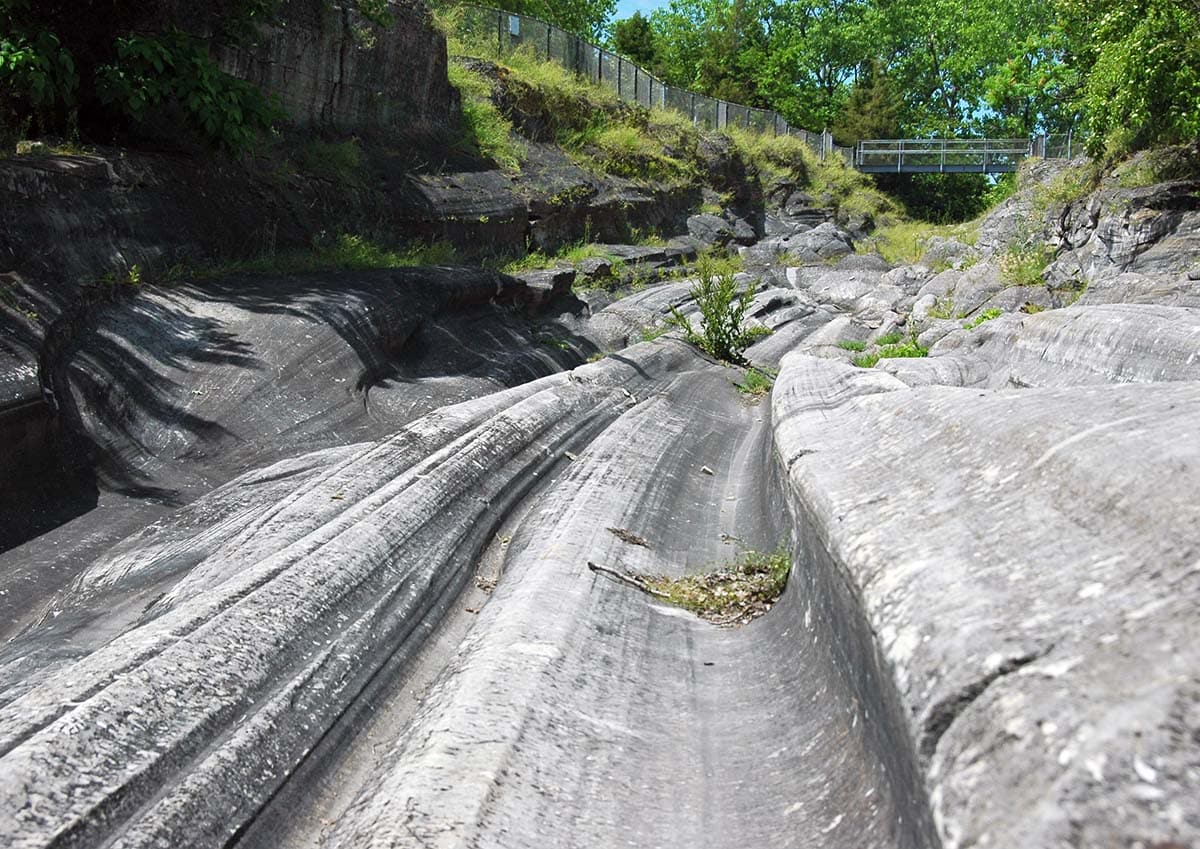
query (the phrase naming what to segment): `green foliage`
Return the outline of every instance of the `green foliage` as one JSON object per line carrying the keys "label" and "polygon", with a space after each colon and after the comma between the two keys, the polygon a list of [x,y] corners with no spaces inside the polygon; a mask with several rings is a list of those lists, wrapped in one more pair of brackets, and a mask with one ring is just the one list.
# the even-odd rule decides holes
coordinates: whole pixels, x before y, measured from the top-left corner
{"label": "green foliage", "polygon": [[720,273],[709,260],[703,259],[698,265],[699,278],[688,293],[700,311],[700,333],[695,332],[688,319],[672,306],[671,322],[684,331],[686,340],[718,359],[736,363],[742,362],[744,350],[755,340],[745,323],[745,317],[757,290],[757,284],[751,284],[739,292],[733,273]]}
{"label": "green foliage", "polygon": [[116,61],[97,68],[97,89],[101,102],[122,112],[136,123],[143,123],[157,107],[170,107],[182,113],[185,124],[210,143],[233,153],[243,152],[281,116],[279,109],[255,86],[221,71],[200,42],[176,30],[157,36],[134,35],[117,40]]}
{"label": "green foliage", "polygon": [[864,352],[868,344],[866,342],[858,340],[842,340],[837,343],[838,347],[844,350],[855,352]]}
{"label": "green foliage", "polygon": [[649,19],[643,16],[640,11],[636,11],[630,18],[618,21],[614,24],[611,45],[613,51],[633,61],[644,68],[653,71],[659,63],[659,49],[656,35],[651,26]]}
{"label": "green foliage", "polygon": [[888,74],[878,58],[872,57],[850,90],[849,95],[832,126],[833,134],[842,145],[853,145],[864,139],[885,139],[898,137],[901,126],[900,121],[905,108],[903,95],[896,83]]}
{"label": "green foliage", "polygon": [[928,350],[919,344],[915,335],[905,339],[899,334],[889,335],[879,339],[869,352],[863,353],[852,360],[853,364],[861,368],[870,368],[877,364],[880,359],[893,358],[918,358],[927,356]]}
{"label": "green foliage", "polygon": [[641,576],[654,593],[715,623],[726,625],[745,623],[766,613],[785,590],[792,559],[785,550],[769,554],[747,551],[734,562],[707,574],[672,578],[660,576]]}
{"label": "green foliage", "polygon": [[1039,212],[1047,212],[1051,207],[1067,205],[1081,199],[1098,186],[1103,172],[1098,162],[1086,162],[1066,166],[1049,180],[1038,184],[1033,191],[1033,207]]}
{"label": "green foliage", "polygon": [[1043,273],[1045,268],[1054,258],[1054,250],[1043,243],[1039,242],[1033,245],[1011,247],[1000,259],[1000,268],[1002,280],[1009,286],[1039,286],[1045,283]]}
{"label": "green foliage", "polygon": [[64,48],[55,34],[40,30],[30,36],[20,33],[0,34],[0,126],[21,124],[20,116],[39,121],[42,129],[55,125],[54,115],[75,106],[79,80],[73,56]]}
{"label": "green foliage", "polygon": [[888,346],[896,344],[902,340],[903,336],[899,331],[894,331],[890,333],[882,335],[875,340],[875,345]]}
{"label": "green foliage", "polygon": [[239,260],[202,268],[176,268],[170,276],[176,279],[203,279],[235,274],[261,274],[304,273],[334,270],[371,270],[432,265],[450,265],[460,263],[455,247],[446,242],[427,244],[419,243],[400,250],[387,249],[360,235],[343,233],[330,240],[316,245],[309,251],[270,252],[248,260]]}
{"label": "green foliage", "polygon": [[739,393],[752,399],[758,399],[770,392],[773,387],[774,380],[778,373],[776,370],[766,369],[758,367],[751,367],[746,370],[741,382],[734,384]]}
{"label": "green foliage", "polygon": [[997,308],[988,308],[981,313],[972,320],[964,323],[963,326],[966,329],[973,329],[988,321],[996,319],[1002,315],[1002,311]]}
{"label": "green foliage", "polygon": [[458,62],[451,61],[448,66],[448,75],[451,83],[461,93],[463,122],[461,129],[461,139],[465,148],[494,162],[501,167],[510,171],[518,172],[526,154],[524,147],[516,139],[512,131],[512,125],[492,102],[492,83],[480,73],[469,68]]}
{"label": "green foliage", "polygon": [[1200,136],[1200,9],[1194,0],[1057,0],[1071,44],[1071,61],[1084,79],[1078,100],[1091,134],[1088,151],[1098,155],[1108,148],[1117,153],[1157,144],[1189,140]]}
{"label": "green foliage", "polygon": [[941,320],[949,319],[954,316],[954,304],[952,298],[948,296],[936,298],[934,305],[927,312],[928,317]]}

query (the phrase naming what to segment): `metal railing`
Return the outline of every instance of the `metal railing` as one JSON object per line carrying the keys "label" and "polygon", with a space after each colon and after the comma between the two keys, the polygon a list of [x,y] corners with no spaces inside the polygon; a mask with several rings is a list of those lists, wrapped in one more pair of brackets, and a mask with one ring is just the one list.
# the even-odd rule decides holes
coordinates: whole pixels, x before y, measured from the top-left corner
{"label": "metal railing", "polygon": [[999,173],[1016,171],[1022,160],[1035,154],[1036,141],[1028,139],[873,139],[859,142],[855,150],[854,165],[858,170],[868,173]]}
{"label": "metal railing", "polygon": [[610,88],[623,100],[649,108],[657,107],[674,110],[690,118],[694,124],[712,130],[738,127],[776,135],[792,135],[800,138],[822,158],[839,151],[849,162],[854,149],[835,146],[830,131],[814,132],[794,126],[776,112],[709,97],[668,84],[633,62],[540,19],[483,6],[462,4],[460,35],[471,42],[494,45],[499,57],[521,49],[529,50],[538,58],[552,60],[594,83]]}

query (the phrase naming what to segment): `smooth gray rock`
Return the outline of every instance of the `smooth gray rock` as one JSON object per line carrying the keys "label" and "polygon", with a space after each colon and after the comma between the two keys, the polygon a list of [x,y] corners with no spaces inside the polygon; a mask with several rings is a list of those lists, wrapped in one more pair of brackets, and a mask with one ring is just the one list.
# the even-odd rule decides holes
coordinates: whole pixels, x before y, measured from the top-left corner
{"label": "smooth gray rock", "polygon": [[1087,385],[990,393],[941,387],[909,389],[889,375],[794,354],[786,358],[773,394],[776,450],[787,470],[791,509],[805,549],[858,597],[883,651],[921,757],[942,847],[1109,845],[1115,835],[1135,835],[1147,845],[1190,845],[1200,839],[1200,804],[1191,789],[1196,769],[1200,654],[1194,636],[1198,503],[1179,494],[1200,491],[1199,384],[1195,381],[1118,386]]}
{"label": "smooth gray rock", "polygon": [[690,216],[687,220],[687,229],[690,236],[707,246],[725,246],[735,241],[735,231],[733,225],[718,215],[705,213]]}

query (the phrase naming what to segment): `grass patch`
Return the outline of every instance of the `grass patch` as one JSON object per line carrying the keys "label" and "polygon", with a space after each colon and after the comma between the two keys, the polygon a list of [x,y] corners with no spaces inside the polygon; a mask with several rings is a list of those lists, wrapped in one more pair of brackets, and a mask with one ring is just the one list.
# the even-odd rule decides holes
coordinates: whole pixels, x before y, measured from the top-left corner
{"label": "grass patch", "polygon": [[518,173],[527,151],[514,134],[511,122],[502,115],[491,99],[492,85],[487,78],[459,63],[451,61],[448,66],[448,75],[451,83],[461,94],[463,124],[461,130],[461,141],[467,149],[494,162],[502,168]]}
{"label": "grass patch", "polygon": [[292,251],[264,254],[254,258],[195,268],[177,266],[168,273],[168,281],[180,279],[206,279],[232,274],[302,273],[332,270],[369,270],[434,265],[450,265],[459,263],[460,259],[454,247],[447,242],[414,245],[396,250],[383,248],[366,238],[351,234],[341,234],[330,243],[316,246],[307,251]]}
{"label": "grass patch", "polygon": [[1046,308],[1042,305],[1031,302],[1027,302],[1021,306],[1021,312],[1027,314],[1036,314],[1045,311]]}
{"label": "grass patch", "polygon": [[1103,165],[1099,162],[1092,159],[1082,163],[1068,165],[1048,181],[1035,187],[1032,198],[1033,209],[1042,215],[1053,207],[1068,205],[1079,200],[1098,187],[1103,173]]}
{"label": "grass patch", "polygon": [[897,344],[902,340],[903,336],[899,331],[895,331],[881,336],[875,340],[875,344],[881,346],[887,346]]}
{"label": "grass patch", "polygon": [[927,312],[927,316],[934,319],[951,319],[954,315],[954,303],[951,297],[948,295],[936,299],[934,304]]}
{"label": "grass patch", "polygon": [[[858,252],[876,252],[892,265],[911,265],[922,261],[932,237],[953,238],[971,247],[977,243],[979,232],[979,220],[963,224],[947,225],[937,225],[918,221],[898,223],[880,228],[871,238],[863,241],[858,247]],[[944,263],[942,268],[937,270],[944,270],[950,264]]]}
{"label": "grass patch", "polygon": [[660,325],[654,325],[642,328],[640,332],[641,341],[646,342],[651,342],[660,338],[670,332],[674,328],[669,324],[662,324]]}
{"label": "grass patch", "polygon": [[1000,259],[999,266],[1002,280],[1009,286],[1040,286],[1045,284],[1043,272],[1045,268],[1054,258],[1054,250],[1042,242],[1031,246],[1011,247]]}
{"label": "grass patch", "polygon": [[[902,338],[899,334],[889,334],[880,339],[871,349],[853,358],[852,363],[856,366],[862,368],[870,368],[876,365],[881,359],[894,358],[917,358],[927,356],[928,350],[920,345],[914,335],[906,339]],[[895,339],[885,343],[885,339]]]}
{"label": "grass patch", "polygon": [[692,611],[708,621],[721,625],[745,624],[766,613],[785,590],[792,559],[787,552],[781,550],[774,553],[747,552],[731,563],[706,574],[674,578],[647,575],[641,578],[655,593],[671,603]]}
{"label": "grass patch", "polygon": [[1002,315],[1002,311],[998,308],[990,308],[985,310],[972,320],[964,323],[963,326],[966,329],[973,329],[988,321],[996,319]]}
{"label": "grass patch", "polygon": [[837,343],[838,347],[844,350],[855,352],[862,352],[866,350],[867,344],[866,342],[858,340],[842,340]]}
{"label": "grass patch", "polygon": [[778,371],[759,367],[751,367],[746,370],[741,383],[735,383],[736,390],[743,395],[751,399],[760,399],[772,390]]}

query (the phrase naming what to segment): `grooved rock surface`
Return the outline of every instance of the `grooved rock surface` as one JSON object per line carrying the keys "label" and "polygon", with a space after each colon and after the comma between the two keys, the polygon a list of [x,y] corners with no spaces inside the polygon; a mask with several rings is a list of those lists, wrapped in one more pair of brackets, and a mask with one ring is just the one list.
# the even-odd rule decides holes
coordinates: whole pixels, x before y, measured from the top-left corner
{"label": "grooved rock surface", "polygon": [[1050,387],[990,393],[943,387],[908,388],[888,375],[794,354],[787,356],[772,401],[778,452],[788,470],[792,505],[855,588],[891,668],[922,760],[943,846],[1171,845],[1187,845],[1200,837],[1200,808],[1189,790],[1200,768],[1197,652],[1193,600],[1200,583],[1195,528],[1200,526],[1200,505],[1182,494],[1200,491],[1200,383]]}

